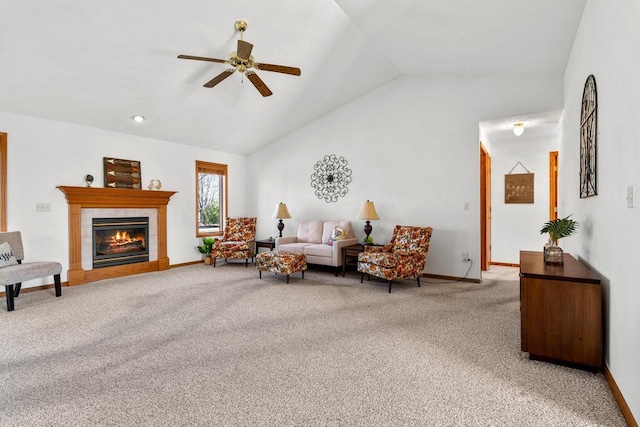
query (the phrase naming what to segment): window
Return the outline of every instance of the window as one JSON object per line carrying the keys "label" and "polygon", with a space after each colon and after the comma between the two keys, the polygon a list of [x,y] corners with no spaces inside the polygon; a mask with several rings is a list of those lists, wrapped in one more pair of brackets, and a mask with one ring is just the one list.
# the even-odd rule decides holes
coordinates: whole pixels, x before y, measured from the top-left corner
{"label": "window", "polygon": [[227,165],[200,161],[196,161],[196,211],[197,216],[196,221],[197,227],[196,234],[198,237],[211,235],[222,235],[224,228],[224,221],[227,216],[227,191],[228,193]]}

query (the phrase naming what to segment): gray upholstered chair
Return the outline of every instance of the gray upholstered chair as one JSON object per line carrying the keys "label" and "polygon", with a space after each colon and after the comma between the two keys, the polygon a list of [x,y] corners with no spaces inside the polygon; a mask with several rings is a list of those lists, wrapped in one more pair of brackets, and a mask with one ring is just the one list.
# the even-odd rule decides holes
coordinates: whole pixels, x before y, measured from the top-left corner
{"label": "gray upholstered chair", "polygon": [[0,232],[0,245],[6,243],[10,244],[10,251],[0,255],[6,264],[11,264],[15,256],[15,265],[7,265],[0,268],[0,285],[5,285],[7,309],[9,311],[14,310],[14,298],[18,297],[20,292],[22,282],[30,280],[54,276],[55,290],[56,297],[61,296],[61,287],[60,276],[62,268],[61,264],[57,262],[36,262],[22,263],[24,257],[24,253],[21,234],[18,230],[13,232]]}

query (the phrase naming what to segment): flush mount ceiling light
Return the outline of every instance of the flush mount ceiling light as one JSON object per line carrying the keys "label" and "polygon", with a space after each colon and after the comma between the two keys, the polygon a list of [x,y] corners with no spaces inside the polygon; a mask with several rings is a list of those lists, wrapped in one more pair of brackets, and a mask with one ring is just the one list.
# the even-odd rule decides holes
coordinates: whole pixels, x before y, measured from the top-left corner
{"label": "flush mount ceiling light", "polygon": [[514,123],[513,126],[513,131],[516,136],[519,136],[523,134],[524,130],[524,123],[520,122],[518,123]]}
{"label": "flush mount ceiling light", "polygon": [[147,119],[144,116],[140,115],[135,115],[131,117],[132,120],[138,123],[141,123],[145,121]]}

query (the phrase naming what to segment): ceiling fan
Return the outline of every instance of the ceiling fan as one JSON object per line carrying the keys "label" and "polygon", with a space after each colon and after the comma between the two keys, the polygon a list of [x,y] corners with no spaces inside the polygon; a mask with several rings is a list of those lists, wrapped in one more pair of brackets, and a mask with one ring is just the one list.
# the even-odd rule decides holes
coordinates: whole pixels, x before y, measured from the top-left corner
{"label": "ceiling fan", "polygon": [[232,52],[227,60],[214,58],[186,55],[178,55],[178,58],[230,64],[233,67],[224,71],[202,86],[212,88],[237,71],[246,75],[249,80],[264,97],[272,95],[271,91],[253,69],[267,71],[275,72],[297,76],[301,76],[301,70],[295,67],[255,62],[251,52],[253,48],[252,44],[244,41],[242,36],[248,25],[246,21],[242,20],[235,21],[235,29],[241,33],[236,52]]}

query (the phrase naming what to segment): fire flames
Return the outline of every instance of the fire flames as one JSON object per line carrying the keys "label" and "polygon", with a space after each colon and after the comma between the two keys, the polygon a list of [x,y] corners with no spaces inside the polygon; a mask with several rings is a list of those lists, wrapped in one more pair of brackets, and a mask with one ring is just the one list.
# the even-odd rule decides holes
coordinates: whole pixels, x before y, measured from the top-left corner
{"label": "fire flames", "polygon": [[136,221],[129,221],[116,224],[118,221],[111,222],[107,219],[102,219],[101,223],[97,225],[94,222],[93,233],[93,251],[94,265],[98,262],[100,266],[108,266],[119,265],[116,259],[132,259],[132,257],[139,257],[148,253],[147,242],[146,243],[148,231],[147,223],[134,218],[132,219]]}
{"label": "fire flames", "polygon": [[116,246],[121,246],[128,245],[134,243],[139,243],[144,245],[144,238],[140,237],[132,238],[127,231],[118,231],[112,235],[109,243],[111,247]]}

